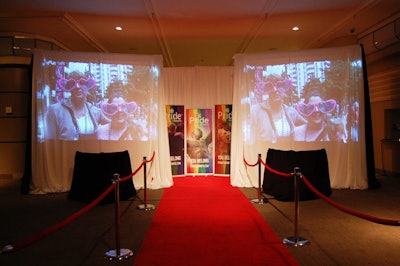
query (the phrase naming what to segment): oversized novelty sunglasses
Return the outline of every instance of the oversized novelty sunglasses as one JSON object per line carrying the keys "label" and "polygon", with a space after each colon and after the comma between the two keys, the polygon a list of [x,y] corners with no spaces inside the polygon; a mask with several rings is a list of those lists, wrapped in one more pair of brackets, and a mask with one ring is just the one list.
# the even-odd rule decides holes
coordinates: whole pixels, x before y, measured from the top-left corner
{"label": "oversized novelty sunglasses", "polygon": [[275,82],[266,81],[268,82],[258,82],[256,85],[257,89],[262,93],[270,93],[274,91],[278,91],[282,93],[287,93],[285,92],[289,91],[292,86],[292,81],[287,79]]}
{"label": "oversized novelty sunglasses", "polygon": [[122,103],[116,104],[118,103],[102,103],[100,106],[103,113],[109,116],[112,116],[118,113],[119,112],[123,112],[127,114],[132,114],[137,110],[137,106],[136,102],[132,101],[133,102]]}
{"label": "oversized novelty sunglasses", "polygon": [[299,113],[304,116],[307,117],[309,116],[317,110],[325,114],[330,113],[335,109],[336,105],[336,101],[332,99],[328,100],[314,103],[306,103],[308,104],[302,103],[297,105],[296,108]]}
{"label": "oversized novelty sunglasses", "polygon": [[77,80],[72,78],[71,79],[67,79],[61,78],[57,80],[57,82],[58,86],[62,88],[64,90],[69,92],[76,88],[80,88],[83,90],[87,91],[95,87],[96,86],[96,82],[93,78],[89,78],[85,79],[86,78],[81,78]]}

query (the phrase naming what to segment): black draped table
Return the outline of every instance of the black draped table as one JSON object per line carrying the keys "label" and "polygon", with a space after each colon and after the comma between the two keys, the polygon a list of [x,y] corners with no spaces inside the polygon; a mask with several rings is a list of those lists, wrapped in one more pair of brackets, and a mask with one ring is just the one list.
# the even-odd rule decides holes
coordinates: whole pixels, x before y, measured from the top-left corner
{"label": "black draped table", "polygon": [[[68,195],[68,199],[89,203],[100,196],[113,182],[114,174],[119,174],[120,178],[130,175],[132,172],[130,158],[128,151],[105,153],[86,153],[77,151],[75,155],[75,161],[71,188]],[[132,180],[130,179],[124,182],[120,182],[120,200],[126,200],[137,194]],[[115,196],[114,192],[110,192],[99,204],[111,203],[114,202]]]}
{"label": "black draped table", "polygon": [[[330,196],[332,192],[330,183],[328,161],[326,151],[325,149],[317,150],[299,151],[268,149],[265,163],[269,166],[269,167],[283,173],[293,173],[295,167],[299,167],[302,174],[317,190],[326,196]],[[264,193],[274,196],[277,200],[284,201],[294,201],[294,182],[293,177],[284,177],[265,169],[262,187]],[[300,180],[299,187],[299,200],[309,200],[318,198],[306,185],[302,180]]]}

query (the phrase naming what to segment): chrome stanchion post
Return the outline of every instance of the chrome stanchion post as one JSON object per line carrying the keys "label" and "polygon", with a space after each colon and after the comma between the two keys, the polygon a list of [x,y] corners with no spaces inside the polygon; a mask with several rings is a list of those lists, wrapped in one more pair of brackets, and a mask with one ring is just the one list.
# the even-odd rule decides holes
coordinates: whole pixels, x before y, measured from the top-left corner
{"label": "chrome stanchion post", "polygon": [[257,204],[262,204],[268,200],[261,199],[261,154],[258,154],[258,198],[256,199],[251,200],[253,204],[254,203]]}
{"label": "chrome stanchion post", "polygon": [[295,167],[294,170],[294,199],[295,203],[294,224],[294,236],[288,237],[283,240],[283,244],[297,247],[300,246],[304,246],[310,244],[310,241],[304,238],[298,236],[298,225],[299,205],[299,191],[300,179],[302,175],[299,167]]}
{"label": "chrome stanchion post", "polygon": [[115,237],[116,243],[116,249],[106,252],[105,256],[110,260],[116,259],[121,260],[126,259],[132,256],[133,252],[129,249],[121,249],[120,246],[120,202],[119,187],[120,181],[119,174],[114,174],[114,177],[113,182],[115,185],[114,192],[115,190],[115,217],[116,223],[115,221],[116,232]]}
{"label": "chrome stanchion post", "polygon": [[147,163],[146,157],[143,157],[144,166],[143,170],[144,168],[144,204],[140,204],[138,207],[138,209],[143,210],[154,210],[155,208],[155,206],[147,203],[147,176],[146,161]]}

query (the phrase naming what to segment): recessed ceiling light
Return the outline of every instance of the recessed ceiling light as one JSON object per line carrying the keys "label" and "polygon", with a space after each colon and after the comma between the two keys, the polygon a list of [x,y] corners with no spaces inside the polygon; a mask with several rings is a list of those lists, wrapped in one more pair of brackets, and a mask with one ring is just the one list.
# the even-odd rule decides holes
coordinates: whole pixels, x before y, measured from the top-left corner
{"label": "recessed ceiling light", "polygon": [[120,31],[122,30],[122,27],[121,26],[117,26],[116,25],[115,30]]}
{"label": "recessed ceiling light", "polygon": [[299,27],[297,26],[295,26],[291,29],[294,31],[298,31],[299,29]]}

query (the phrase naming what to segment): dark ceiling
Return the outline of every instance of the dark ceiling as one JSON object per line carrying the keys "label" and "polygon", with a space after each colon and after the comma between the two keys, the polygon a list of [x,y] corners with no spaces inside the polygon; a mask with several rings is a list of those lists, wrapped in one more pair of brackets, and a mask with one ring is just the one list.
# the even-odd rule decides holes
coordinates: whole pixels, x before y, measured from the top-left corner
{"label": "dark ceiling", "polygon": [[[295,50],[363,43],[375,31],[391,23],[399,30],[400,0],[235,0],[112,0],[71,0],[65,1],[43,0],[18,0],[8,1],[0,0],[0,36],[24,36],[54,42],[66,50],[71,51],[141,54],[162,54],[165,67],[198,66],[228,66],[233,64],[232,56],[239,53],[261,53],[275,51]],[[115,26],[121,26],[124,30],[116,31]],[[299,26],[299,31],[292,31],[293,26]],[[394,49],[398,50],[398,44]]]}

